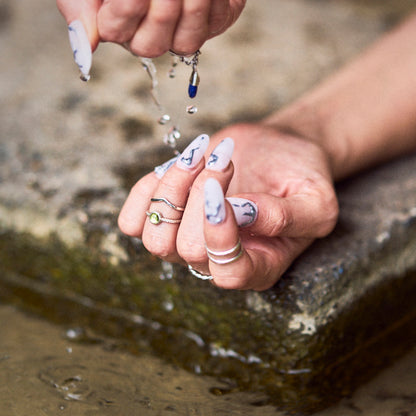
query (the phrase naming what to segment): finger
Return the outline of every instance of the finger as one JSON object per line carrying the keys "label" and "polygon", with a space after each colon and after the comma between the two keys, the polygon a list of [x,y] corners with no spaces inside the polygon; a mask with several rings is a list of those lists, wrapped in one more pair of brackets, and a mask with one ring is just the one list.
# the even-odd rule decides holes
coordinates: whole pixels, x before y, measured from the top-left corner
{"label": "finger", "polygon": [[145,221],[142,238],[144,246],[152,253],[168,261],[178,261],[178,256],[176,248],[176,239],[178,230],[187,201],[190,189],[194,180],[204,166],[204,162],[203,157],[209,143],[209,137],[203,134],[199,136],[193,141],[189,145],[179,157],[176,163],[166,173],[160,181],[152,196],[160,201],[149,201],[149,206],[147,210],[148,221]]}
{"label": "finger", "polygon": [[238,289],[248,288],[249,281],[247,277],[251,276],[254,269],[254,265],[242,244],[240,239],[238,226],[234,218],[233,212],[229,203],[225,201],[223,191],[220,183],[213,178],[208,178],[205,183],[204,192],[204,211],[205,215],[204,228],[204,234],[209,260],[209,270],[215,284],[223,288],[232,289],[240,288]]}
{"label": "finger", "polygon": [[139,26],[137,31],[132,38],[130,44],[130,50],[137,55],[150,58],[159,56],[171,49],[173,36],[182,10],[182,0],[151,0],[149,9],[147,14]]}
{"label": "finger", "polygon": [[[337,199],[332,187],[328,186],[318,191],[286,197],[278,197],[268,194],[262,193],[240,194],[235,207],[240,226],[248,226],[251,232],[258,235],[273,237],[311,238],[324,237],[332,231],[336,223],[338,215],[338,206]],[[230,203],[234,205],[234,198],[229,198]],[[243,224],[246,218],[247,223]]]}
{"label": "finger", "polygon": [[227,1],[221,0],[212,0],[211,5],[211,9],[209,21],[209,38],[217,36],[226,31],[238,18],[243,10],[247,0],[231,0]]}
{"label": "finger", "polygon": [[147,13],[149,8],[150,0],[121,0],[104,0],[103,4],[98,13],[97,20],[99,34],[102,40],[114,42],[121,44],[130,41],[133,37],[140,23]]}
{"label": "finger", "polygon": [[177,54],[188,55],[194,53],[203,45],[208,36],[208,28],[210,9],[211,5],[209,0],[184,0],[183,2],[182,13],[174,34],[173,41],[171,47]]}
{"label": "finger", "polygon": [[139,180],[131,190],[119,214],[118,221],[118,226],[123,233],[130,236],[141,237],[143,231],[143,227],[146,219],[146,211],[149,205],[149,199],[153,194],[159,183],[159,177],[154,171]]}
{"label": "finger", "polygon": [[204,233],[209,261],[209,273],[212,277],[212,282],[219,287],[226,289],[244,289],[265,290],[273,286],[294,260],[314,240],[308,239],[274,238],[254,237],[249,233],[241,233],[235,220],[232,207],[224,198],[220,184],[210,177],[206,182],[205,193],[205,216]]}
{"label": "finger", "polygon": [[178,231],[177,242],[177,250],[179,255],[186,263],[190,264],[198,270],[208,272],[207,262],[207,258],[204,241],[203,228],[203,218],[200,213],[203,209],[204,191],[204,186],[208,177],[214,178],[220,183],[223,190],[226,191],[233,175],[234,169],[231,159],[234,147],[234,141],[230,138],[226,138],[216,146],[211,153],[206,163],[205,168],[198,176],[194,182],[188,200],[187,205],[181,225]]}
{"label": "finger", "polygon": [[96,22],[97,14],[103,0],[93,0],[80,2],[69,0],[57,0],[57,7],[65,19],[68,25],[77,20],[81,21],[87,35],[90,45],[92,51],[94,51],[98,45],[99,41],[99,36]]}

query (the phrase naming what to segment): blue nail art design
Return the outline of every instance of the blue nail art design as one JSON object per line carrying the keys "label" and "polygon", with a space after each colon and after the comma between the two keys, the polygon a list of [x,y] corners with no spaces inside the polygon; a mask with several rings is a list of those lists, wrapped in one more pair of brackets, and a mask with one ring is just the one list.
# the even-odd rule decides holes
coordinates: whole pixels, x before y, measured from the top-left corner
{"label": "blue nail art design", "polygon": [[68,28],[69,39],[73,55],[74,60],[78,67],[81,73],[81,79],[84,81],[88,81],[90,77],[89,72],[91,67],[92,59],[92,55],[91,48],[87,34],[83,25],[81,21],[77,20],[71,22]]}
{"label": "blue nail art design", "polygon": [[190,166],[192,165],[193,158],[195,153],[199,148],[200,150],[200,146],[193,148],[190,151],[190,156],[188,157],[183,156],[182,155],[181,160],[185,165]]}
{"label": "blue nail art design", "polygon": [[223,191],[218,181],[212,178],[208,178],[205,184],[204,190],[205,200],[205,214],[206,218],[210,223],[215,225],[220,223],[224,221],[226,212]]}
{"label": "blue nail art design", "polygon": [[222,206],[222,204],[217,204],[213,205],[208,200],[205,204],[205,209],[206,217],[209,222],[213,224],[217,224],[222,222],[224,220],[220,217],[220,213]]}
{"label": "blue nail art design", "polygon": [[226,169],[230,162],[233,153],[234,147],[234,141],[230,138],[226,138],[220,142],[212,152],[210,156],[206,165],[206,168],[216,171],[222,171]]}
{"label": "blue nail art design", "polygon": [[209,144],[209,135],[202,134],[192,141],[179,157],[177,161],[178,166],[183,169],[191,169],[197,165],[203,157],[206,150]]}
{"label": "blue nail art design", "polygon": [[209,158],[207,164],[207,166],[210,166],[215,165],[218,160],[218,155],[217,155],[213,153],[212,153]]}
{"label": "blue nail art design", "polygon": [[240,198],[235,198],[231,197],[227,199],[230,203],[233,209],[237,223],[241,227],[247,226],[253,223],[257,218],[258,213],[258,209],[255,203],[246,199]]}

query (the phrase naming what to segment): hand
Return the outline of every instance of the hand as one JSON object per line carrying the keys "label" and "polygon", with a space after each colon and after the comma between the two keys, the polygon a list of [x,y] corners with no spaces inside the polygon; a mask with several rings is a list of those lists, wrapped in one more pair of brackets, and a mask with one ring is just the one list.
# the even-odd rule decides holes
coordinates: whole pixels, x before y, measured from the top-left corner
{"label": "hand", "polygon": [[[207,166],[202,156],[207,144],[194,143],[182,154],[186,159],[191,153],[192,147],[200,149],[193,151],[193,165],[185,169],[176,162],[163,174],[165,167],[144,177],[133,187],[119,216],[119,225],[122,231],[129,235],[140,237],[149,251],[166,260],[190,264],[196,271],[214,276],[212,282],[221,288],[264,290],[272,286],[290,265],[316,238],[325,236],[332,230],[337,220],[338,207],[326,155],[319,146],[305,139],[281,133],[275,129],[261,124],[253,125],[243,124],[229,127],[212,137],[207,156],[224,137],[233,137],[235,145],[232,163],[226,163],[230,156],[228,149],[220,151],[220,165]],[[209,208],[221,201],[222,195],[215,186],[205,189],[208,178],[214,178],[228,197],[232,196],[250,202],[256,213],[254,221],[243,227],[239,227],[237,222],[245,221],[238,208],[232,206],[226,198],[222,213],[211,213]],[[240,253],[237,244],[240,238],[243,250],[241,257],[228,264],[219,264],[208,259],[206,246],[213,251],[221,252],[237,247],[230,255],[214,259],[230,259]],[[161,211],[166,218],[183,219],[179,224],[151,224],[146,215],[146,211]],[[163,203],[149,203],[152,196],[164,197],[178,206],[185,207],[183,214],[174,210]],[[204,215],[204,200],[206,206]]]}
{"label": "hand", "polygon": [[72,0],[57,0],[58,7],[68,24],[75,20],[81,20],[87,33],[93,51],[100,41],[109,41],[124,45],[134,54],[144,57],[154,57],[159,56],[170,50],[182,55],[190,55],[200,48],[206,40],[222,33],[237,20],[245,5],[245,0],[90,0],[86,1]]}

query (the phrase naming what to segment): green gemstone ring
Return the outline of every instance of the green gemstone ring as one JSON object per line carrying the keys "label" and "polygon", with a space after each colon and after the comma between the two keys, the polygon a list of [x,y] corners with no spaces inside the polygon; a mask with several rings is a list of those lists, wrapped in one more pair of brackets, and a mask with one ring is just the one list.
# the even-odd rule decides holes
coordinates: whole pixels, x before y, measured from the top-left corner
{"label": "green gemstone ring", "polygon": [[156,211],[147,211],[146,214],[149,218],[149,220],[152,224],[157,225],[161,223],[162,222],[164,222],[172,224],[177,224],[181,222],[181,219],[171,219],[163,217],[162,214]]}

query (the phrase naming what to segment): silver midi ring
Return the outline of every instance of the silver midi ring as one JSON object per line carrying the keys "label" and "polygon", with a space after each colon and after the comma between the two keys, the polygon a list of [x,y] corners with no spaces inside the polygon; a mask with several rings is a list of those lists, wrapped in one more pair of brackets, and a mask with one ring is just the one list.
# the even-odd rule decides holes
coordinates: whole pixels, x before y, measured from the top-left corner
{"label": "silver midi ring", "polygon": [[213,278],[213,276],[212,275],[208,275],[201,273],[194,269],[193,269],[191,265],[188,265],[188,269],[191,274],[196,277],[202,280],[212,280]]}
{"label": "silver midi ring", "polygon": [[172,224],[179,224],[181,221],[181,219],[171,219],[163,217],[162,214],[156,211],[146,211],[146,214],[149,218],[149,220],[152,224],[157,225],[161,223],[162,222],[164,222]]}
{"label": "silver midi ring", "polygon": [[241,257],[243,253],[243,248],[241,244],[241,240],[239,239],[236,245],[230,249],[222,251],[216,251],[209,249],[206,245],[207,254],[208,258],[215,264],[223,265],[231,263],[235,261]]}
{"label": "silver midi ring", "polygon": [[175,205],[167,199],[162,197],[163,198],[157,198],[153,197],[152,199],[151,197],[151,202],[163,202],[165,203],[170,207],[177,211],[182,212],[183,212],[185,208],[184,207],[180,207]]}

